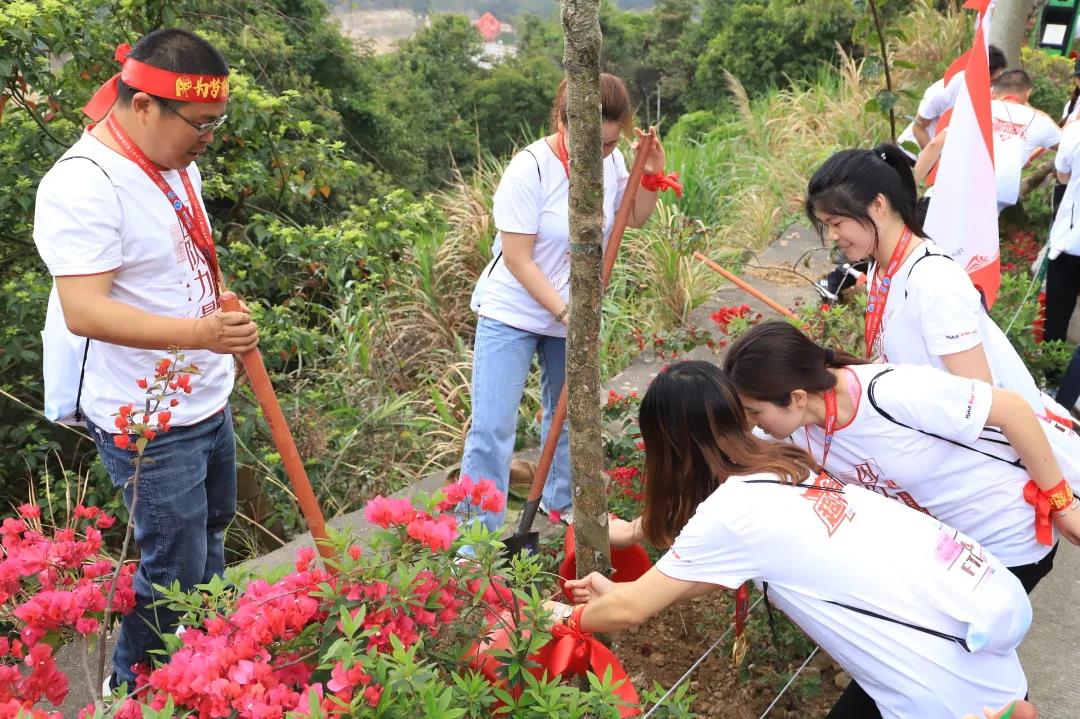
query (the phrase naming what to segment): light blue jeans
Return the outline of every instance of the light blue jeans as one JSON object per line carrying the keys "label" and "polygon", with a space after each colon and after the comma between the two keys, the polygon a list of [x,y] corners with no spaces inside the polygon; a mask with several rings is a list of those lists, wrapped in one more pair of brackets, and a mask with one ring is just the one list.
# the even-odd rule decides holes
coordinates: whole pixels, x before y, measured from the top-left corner
{"label": "light blue jeans", "polygon": [[[514,448],[519,408],[534,355],[538,358],[541,374],[541,398],[544,409],[541,430],[541,444],[546,437],[565,379],[565,339],[537,334],[515,328],[493,319],[480,316],[478,320],[474,349],[472,385],[472,423],[466,439],[461,474],[477,481],[490,478],[505,495],[509,482],[509,471]],[[567,511],[571,506],[568,422],[564,424],[541,501],[548,510]],[[483,514],[480,519],[494,532],[502,526],[505,512]]]}

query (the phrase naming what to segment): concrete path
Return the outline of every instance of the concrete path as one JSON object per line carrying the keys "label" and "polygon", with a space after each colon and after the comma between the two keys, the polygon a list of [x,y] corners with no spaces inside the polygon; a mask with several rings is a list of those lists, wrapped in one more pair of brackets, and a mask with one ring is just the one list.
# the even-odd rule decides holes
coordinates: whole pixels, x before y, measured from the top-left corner
{"label": "concrete path", "polygon": [[[1031,698],[1039,708],[1042,719],[1080,719],[1080,614],[1076,607],[1080,597],[1080,549],[1063,542],[1053,571],[1031,596],[1035,614],[1034,625],[1021,649],[1021,656],[1029,678]],[[809,303],[818,301],[818,294],[800,274],[808,278],[819,278],[833,266],[816,235],[804,229],[793,228],[751,262],[742,275],[744,279],[773,299],[790,308],[798,297]],[[607,383],[604,390],[613,389],[621,393],[635,391],[641,394],[666,362],[647,352],[636,357],[624,371]],[[749,304],[754,311],[776,316],[766,306],[735,287],[726,284],[710,300],[692,313],[691,322],[700,328],[712,330],[711,313],[723,306]],[[62,710],[65,717],[75,718],[77,710],[93,699],[84,687],[83,672],[77,661],[77,652],[70,647],[61,653],[59,660],[62,669],[71,677],[72,691]],[[297,548],[313,545],[310,535],[304,534],[278,549],[245,565],[256,571],[291,563]],[[372,530],[360,510],[328,520],[328,525],[336,530],[350,532],[361,540]],[[445,483],[446,473],[440,472],[423,478],[397,492],[395,496],[429,494]],[[716,361],[717,357],[707,346],[690,353],[691,358]],[[534,462],[538,451],[534,446],[518,455]],[[508,512],[508,526],[515,521],[514,515]],[[542,517],[537,519],[538,528],[547,523]]]}

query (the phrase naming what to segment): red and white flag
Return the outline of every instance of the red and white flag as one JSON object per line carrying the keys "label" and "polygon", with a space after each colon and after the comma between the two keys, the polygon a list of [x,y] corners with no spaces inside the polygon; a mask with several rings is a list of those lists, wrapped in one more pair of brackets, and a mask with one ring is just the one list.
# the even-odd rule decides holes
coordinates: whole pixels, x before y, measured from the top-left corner
{"label": "red and white flag", "polygon": [[951,66],[947,77],[963,68],[962,84],[948,122],[948,131],[936,169],[933,199],[930,204],[924,228],[929,237],[964,267],[983,295],[988,308],[993,305],[1000,282],[1000,268],[996,180],[994,167],[988,43],[993,2],[989,0],[967,0],[964,8],[977,10],[979,15],[972,49]]}

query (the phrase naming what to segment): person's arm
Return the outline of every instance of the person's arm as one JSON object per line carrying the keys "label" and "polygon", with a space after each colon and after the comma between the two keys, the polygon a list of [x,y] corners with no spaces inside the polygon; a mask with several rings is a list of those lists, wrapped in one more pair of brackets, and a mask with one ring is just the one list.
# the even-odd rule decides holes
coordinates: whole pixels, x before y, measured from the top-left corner
{"label": "person's arm", "polygon": [[643,519],[639,516],[631,522],[617,518],[612,518],[609,523],[609,542],[611,547],[615,549],[624,549],[644,541],[645,537],[641,524]]}
{"label": "person's arm", "polygon": [[628,223],[628,227],[639,228],[644,226],[655,209],[658,203],[659,193],[647,190],[643,187],[639,185],[635,196],[634,205]]}
{"label": "person's arm", "polygon": [[56,287],[68,329],[76,335],[113,344],[144,349],[166,349],[173,347],[204,349],[223,354],[242,353],[256,346],[258,341],[257,329],[247,313],[216,311],[210,315],[196,319],[155,315],[109,297],[115,270],[92,275],[55,277]]}
{"label": "person's arm", "polygon": [[919,115],[914,121],[912,130],[920,148],[926,148],[932,141],[928,131],[929,126],[934,120],[928,119]]}
{"label": "person's arm", "polygon": [[[558,316],[567,306],[548,278],[536,263],[533,257],[533,249],[536,238],[535,233],[530,235],[501,231],[503,259],[507,268],[517,281],[523,286],[530,296],[554,316]],[[563,322],[567,321],[564,315]]]}
{"label": "person's arm", "polygon": [[915,179],[917,184],[922,184],[930,173],[939,160],[947,132],[947,130],[943,130],[924,146],[917,159],[914,171]]}
{"label": "person's arm", "polygon": [[640,625],[650,618],[675,602],[704,594],[719,589],[717,585],[679,580],[668,577],[654,567],[634,582],[616,583],[598,573],[592,573],[581,579],[568,581],[565,586],[571,590],[576,602],[587,602],[580,618],[580,629],[589,632],[609,632]]}
{"label": "person's arm", "polygon": [[1070,180],[1071,176],[1071,172],[1067,173],[1057,172],[1056,175],[1058,182],[1062,184],[1067,184]]}
{"label": "person's arm", "polygon": [[[1062,480],[1064,475],[1056,459],[1042,426],[1024,398],[1017,393],[994,387],[992,391],[992,402],[986,425],[999,427],[1028,470],[1029,476],[1041,490],[1048,491],[1055,488]],[[1080,545],[1080,511],[1074,510],[1051,515],[1060,532],[1072,543]]]}
{"label": "person's arm", "polygon": [[993,385],[993,379],[991,370],[982,343],[968,350],[946,355],[941,355],[941,359],[949,373],[957,376],[980,380]]}

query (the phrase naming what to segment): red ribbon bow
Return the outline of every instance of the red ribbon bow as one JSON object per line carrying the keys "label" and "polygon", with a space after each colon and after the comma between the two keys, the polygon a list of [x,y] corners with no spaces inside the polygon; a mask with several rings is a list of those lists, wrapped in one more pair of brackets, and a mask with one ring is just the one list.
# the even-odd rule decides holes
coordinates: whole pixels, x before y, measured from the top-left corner
{"label": "red ribbon bow", "polygon": [[681,198],[683,193],[682,185],[678,181],[678,172],[673,172],[666,175],[661,174],[649,175],[643,175],[641,179],[641,186],[648,191],[654,192],[658,192],[670,189],[674,190],[677,198]]}
{"label": "red ribbon bow", "polygon": [[1048,498],[1033,480],[1029,480],[1024,489],[1024,500],[1035,507],[1035,530],[1037,543],[1049,546],[1053,544],[1053,526],[1050,518],[1051,504]]}
{"label": "red ribbon bow", "polygon": [[640,715],[639,698],[622,665],[609,648],[599,641],[591,634],[562,625],[555,625],[552,629],[553,639],[541,648],[535,658],[545,670],[556,676],[578,676],[590,671],[601,678],[610,667],[616,695],[626,703],[619,709],[622,718]]}

